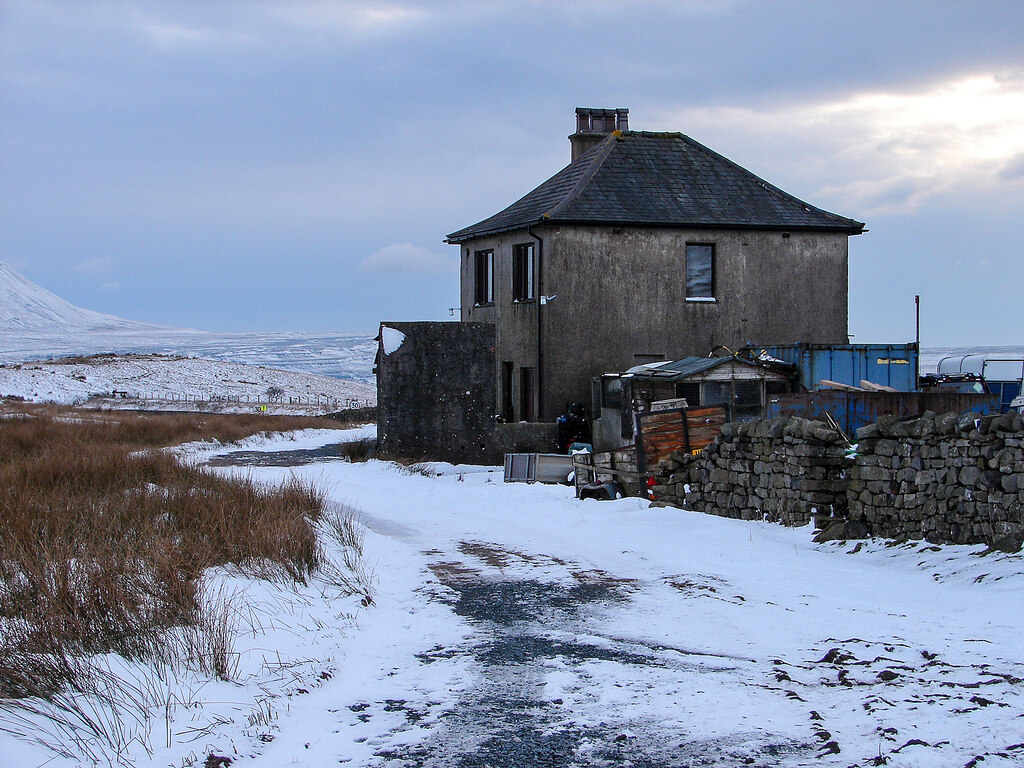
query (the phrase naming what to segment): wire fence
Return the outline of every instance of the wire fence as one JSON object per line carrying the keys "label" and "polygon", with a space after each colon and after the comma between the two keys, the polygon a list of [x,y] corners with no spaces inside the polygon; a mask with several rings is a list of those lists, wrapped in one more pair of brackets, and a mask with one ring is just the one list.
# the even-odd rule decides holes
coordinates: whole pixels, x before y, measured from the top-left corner
{"label": "wire fence", "polygon": [[312,405],[338,408],[347,410],[373,407],[375,403],[365,398],[339,398],[322,395],[284,395],[278,396],[238,394],[169,392],[153,393],[115,390],[108,393],[100,393],[99,397],[156,402],[176,402],[202,404],[218,404],[231,403],[261,405]]}

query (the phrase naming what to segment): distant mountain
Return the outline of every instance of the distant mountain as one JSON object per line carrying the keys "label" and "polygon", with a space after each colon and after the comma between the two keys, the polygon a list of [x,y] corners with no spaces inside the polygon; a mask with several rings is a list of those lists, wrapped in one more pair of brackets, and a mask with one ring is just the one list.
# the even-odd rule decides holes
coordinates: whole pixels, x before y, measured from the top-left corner
{"label": "distant mountain", "polygon": [[166,326],[138,322],[81,308],[72,304],[19,274],[5,263],[0,262],[0,330],[30,332],[71,332],[154,330],[171,330]]}
{"label": "distant mountain", "polygon": [[0,262],[0,365],[72,356],[87,356],[105,353],[179,355],[311,373],[370,384],[375,384],[373,369],[377,346],[374,333],[314,332],[266,332],[216,333],[134,321],[77,307],[20,275],[8,265]]}

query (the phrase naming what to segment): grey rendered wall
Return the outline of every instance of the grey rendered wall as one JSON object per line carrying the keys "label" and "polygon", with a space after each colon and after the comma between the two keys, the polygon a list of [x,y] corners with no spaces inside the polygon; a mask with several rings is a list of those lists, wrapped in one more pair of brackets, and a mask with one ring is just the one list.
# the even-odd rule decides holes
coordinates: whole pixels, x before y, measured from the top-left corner
{"label": "grey rendered wall", "polygon": [[495,330],[493,325],[481,323],[429,322],[383,322],[380,327],[390,327],[406,335],[398,349],[385,354],[382,342],[379,347],[377,365],[378,403],[378,439],[380,449],[384,454],[397,457],[479,463],[488,458],[490,437],[494,427],[494,402],[493,351]]}
{"label": "grey rendered wall", "polygon": [[[668,359],[707,354],[719,344],[735,349],[744,343],[847,342],[847,235],[843,234],[757,231],[727,230],[685,230],[566,226],[544,228],[544,292],[558,297],[543,308],[544,360],[544,392],[548,413],[559,413],[567,401],[589,402],[590,379],[596,375],[633,366],[635,354],[662,354]],[[687,242],[715,243],[715,302],[694,302],[685,300],[685,247]]]}
{"label": "grey rendered wall", "polygon": [[[538,300],[519,302],[513,301],[512,256],[514,245],[534,242],[536,255],[541,250],[540,245],[525,229],[497,236],[475,240],[461,246],[461,316],[464,321],[492,323],[496,325],[494,366],[495,394],[494,413],[500,412],[501,362],[512,362],[514,373],[512,397],[515,422],[523,418],[520,408],[519,373],[521,368],[528,367],[535,369],[535,377],[540,376],[537,343],[537,319],[540,309]],[[475,285],[474,278],[476,251],[494,250],[495,276],[495,300],[493,306],[477,306],[474,302]],[[558,414],[547,411],[539,414],[544,421],[552,421]],[[535,296],[539,296],[538,277],[535,270],[534,280]],[[534,397],[534,414],[538,413],[539,402]],[[544,257],[535,255],[538,263]]]}
{"label": "grey rendered wall", "polygon": [[501,464],[505,452],[547,452],[555,449],[555,423],[499,424],[495,418],[495,326],[487,323],[439,322],[383,322],[380,326],[392,328],[404,334],[405,338],[399,347],[385,355],[383,342],[379,343],[377,363],[378,405],[378,440],[381,453],[392,457],[480,464]]}

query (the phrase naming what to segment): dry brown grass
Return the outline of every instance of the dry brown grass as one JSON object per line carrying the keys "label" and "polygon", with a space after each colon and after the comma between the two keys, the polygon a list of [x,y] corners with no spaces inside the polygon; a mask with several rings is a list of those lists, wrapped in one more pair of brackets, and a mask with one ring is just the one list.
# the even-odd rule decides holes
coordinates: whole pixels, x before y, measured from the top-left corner
{"label": "dry brown grass", "polygon": [[[0,697],[51,696],[75,678],[74,658],[111,651],[127,658],[146,658],[158,653],[167,628],[194,625],[204,620],[198,587],[203,570],[213,566],[234,566],[254,574],[303,582],[320,565],[316,526],[324,511],[324,498],[318,490],[295,482],[273,490],[244,479],[226,479],[199,468],[186,466],[156,448],[199,439],[236,440],[260,432],[328,425],[319,420],[248,416],[102,414],[53,408],[29,408],[0,419]],[[227,673],[223,663],[211,664],[219,676]]]}

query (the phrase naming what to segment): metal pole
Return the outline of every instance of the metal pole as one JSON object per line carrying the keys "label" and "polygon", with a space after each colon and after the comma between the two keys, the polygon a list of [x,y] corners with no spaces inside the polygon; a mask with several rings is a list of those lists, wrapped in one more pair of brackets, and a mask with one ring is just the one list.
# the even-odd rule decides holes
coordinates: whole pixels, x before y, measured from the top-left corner
{"label": "metal pole", "polygon": [[920,296],[915,294],[916,325],[915,341],[920,351]]}

